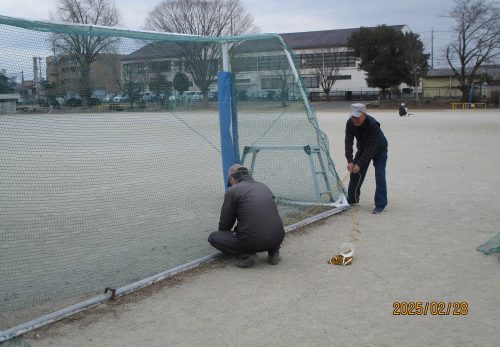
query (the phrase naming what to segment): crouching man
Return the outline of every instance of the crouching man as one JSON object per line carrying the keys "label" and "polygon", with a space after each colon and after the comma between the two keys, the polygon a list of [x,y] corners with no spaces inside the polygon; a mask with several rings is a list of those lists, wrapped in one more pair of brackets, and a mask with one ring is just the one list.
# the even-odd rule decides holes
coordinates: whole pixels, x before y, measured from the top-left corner
{"label": "crouching man", "polygon": [[[274,265],[280,262],[279,249],[285,234],[283,224],[278,212],[277,206],[272,192],[265,184],[253,180],[247,168],[235,163],[229,170],[229,183],[230,187],[225,194],[221,212],[218,231],[211,233],[208,240],[211,245],[222,252],[236,257],[236,267],[247,268],[253,266],[257,259],[257,252],[268,252],[268,263]],[[236,226],[232,229],[237,220]]]}

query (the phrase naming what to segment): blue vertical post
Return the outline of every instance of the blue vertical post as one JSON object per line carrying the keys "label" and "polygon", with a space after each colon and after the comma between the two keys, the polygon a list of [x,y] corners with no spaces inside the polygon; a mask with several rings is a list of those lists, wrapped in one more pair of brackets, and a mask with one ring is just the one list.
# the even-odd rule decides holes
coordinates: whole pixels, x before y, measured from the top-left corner
{"label": "blue vertical post", "polygon": [[231,165],[240,161],[239,154],[238,136],[237,115],[235,104],[235,100],[233,98],[233,80],[231,72],[218,72],[218,91],[219,113],[220,130],[221,150],[223,176],[225,186],[228,180],[228,171]]}
{"label": "blue vertical post", "polygon": [[239,164],[241,162],[239,148],[239,140],[238,123],[237,102],[236,91],[234,87],[235,83],[234,78],[234,74],[231,78],[231,115],[232,135],[233,149],[235,161]]}
{"label": "blue vertical post", "polygon": [[219,113],[220,127],[221,149],[222,165],[224,184],[227,190],[228,173],[229,167],[234,164],[240,162],[239,146],[238,127],[236,100],[234,89],[234,81],[232,73],[230,71],[228,48],[228,43],[222,43],[222,49],[223,71],[218,73],[218,91]]}

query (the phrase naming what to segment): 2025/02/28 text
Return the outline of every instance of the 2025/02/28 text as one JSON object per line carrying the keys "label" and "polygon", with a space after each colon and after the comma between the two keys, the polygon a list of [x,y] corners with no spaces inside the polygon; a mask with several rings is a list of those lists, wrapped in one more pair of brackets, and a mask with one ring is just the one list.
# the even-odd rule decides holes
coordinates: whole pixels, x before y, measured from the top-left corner
{"label": "2025/02/28 text", "polygon": [[446,315],[463,316],[468,314],[469,308],[467,302],[442,302],[434,301],[430,302],[411,301],[407,302],[393,302],[393,315],[415,315],[419,316],[426,315]]}

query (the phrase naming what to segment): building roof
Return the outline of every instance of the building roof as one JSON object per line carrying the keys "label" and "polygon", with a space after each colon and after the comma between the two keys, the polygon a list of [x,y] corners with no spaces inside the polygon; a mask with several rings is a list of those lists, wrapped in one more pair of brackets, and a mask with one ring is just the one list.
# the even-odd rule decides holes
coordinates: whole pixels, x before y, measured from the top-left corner
{"label": "building roof", "polygon": [[14,101],[20,98],[20,94],[15,93],[12,93],[8,94],[0,94],[0,100],[14,100]]}
{"label": "building roof", "polygon": [[[360,28],[352,28],[348,29],[342,29],[315,31],[288,33],[284,33],[280,34],[288,46],[292,50],[321,48],[330,47],[345,47],[352,34],[360,30]],[[178,44],[174,42],[164,41],[149,44],[139,49],[124,57],[122,60],[133,60],[150,59],[170,57],[178,57]],[[270,39],[259,41],[259,51],[269,51],[277,49],[279,43],[275,40]],[[245,41],[236,48],[239,53],[255,51],[255,41]],[[388,27],[402,31],[410,29],[405,25],[393,25]]]}
{"label": "building roof", "polygon": [[[348,29],[342,29],[330,30],[289,33],[284,33],[280,34],[291,49],[308,49],[326,47],[346,47],[349,39],[353,33],[358,32],[361,28],[352,28]],[[394,25],[389,27],[398,30],[402,30],[406,25]]]}
{"label": "building roof", "polygon": [[36,84],[34,80],[24,80],[22,84],[22,87],[26,88],[30,88],[35,86]]}
{"label": "building roof", "polygon": [[[477,75],[484,73],[488,74],[492,81],[500,81],[500,65],[482,65],[478,70]],[[454,76],[454,73],[451,68],[441,68],[437,69],[432,69],[427,73],[426,77],[445,77]],[[466,74],[470,73],[471,69],[466,69]]]}
{"label": "building roof", "polygon": [[122,60],[131,60],[152,59],[159,58],[174,57],[178,56],[178,46],[177,42],[163,41],[151,43],[137,50],[122,58]]}

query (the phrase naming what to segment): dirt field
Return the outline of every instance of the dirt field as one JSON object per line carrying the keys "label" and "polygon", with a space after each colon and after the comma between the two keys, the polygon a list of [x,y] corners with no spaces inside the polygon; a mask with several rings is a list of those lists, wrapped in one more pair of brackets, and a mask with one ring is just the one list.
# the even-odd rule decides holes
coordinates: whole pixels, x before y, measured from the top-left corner
{"label": "dirt field", "polygon": [[[25,335],[24,340],[33,346],[312,346],[362,345],[387,346],[500,346],[500,265],[497,254],[486,256],[475,249],[500,231],[500,114],[498,110],[476,111],[418,111],[411,117],[399,117],[396,112],[368,111],[381,122],[389,143],[388,178],[389,206],[383,215],[372,215],[374,187],[373,168],[369,170],[362,193],[360,206],[288,235],[282,249],[282,262],[277,266],[268,266],[263,254],[254,268],[240,269],[233,266],[229,259],[221,259],[147,289]],[[328,134],[333,156],[342,177],[346,174],[343,152],[343,133],[347,110],[321,110],[318,115],[322,129]],[[340,267],[327,264],[327,260],[337,252],[341,244],[352,240],[357,250],[352,266]],[[416,301],[429,308],[425,315],[394,315],[394,308],[410,307]],[[445,302],[444,315],[435,315],[437,306],[436,302]],[[453,315],[454,308],[459,308],[460,315]]]}

